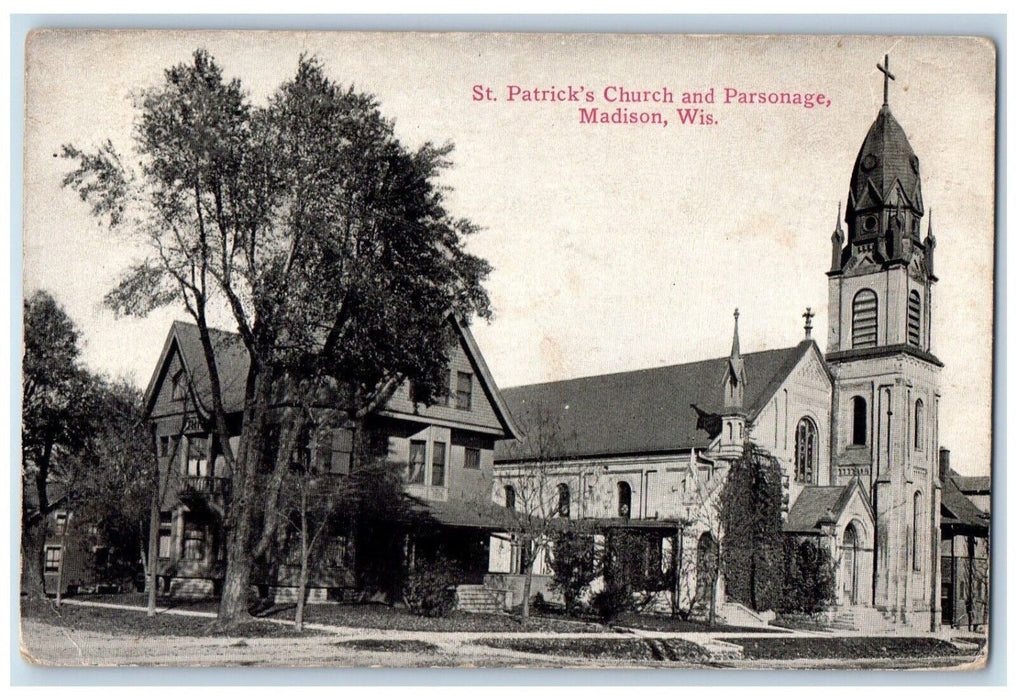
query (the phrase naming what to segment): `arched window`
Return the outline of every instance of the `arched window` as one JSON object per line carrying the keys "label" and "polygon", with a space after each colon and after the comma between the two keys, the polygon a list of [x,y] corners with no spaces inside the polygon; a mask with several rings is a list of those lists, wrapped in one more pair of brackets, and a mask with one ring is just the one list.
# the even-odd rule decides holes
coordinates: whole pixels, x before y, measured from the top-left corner
{"label": "arched window", "polygon": [[862,397],[856,396],[852,398],[852,413],[853,417],[852,430],[852,445],[863,445],[867,444],[868,429],[867,424],[868,414],[867,401]]}
{"label": "arched window", "polygon": [[855,295],[852,306],[852,348],[859,348],[875,347],[877,343],[878,332],[878,301],[875,292],[869,289],[862,289]]}
{"label": "arched window", "polygon": [[916,491],[913,498],[913,523],[912,546],[912,553],[913,569],[918,572],[921,568],[921,564],[920,543],[923,537],[922,520],[922,495],[920,491]]}
{"label": "arched window", "polygon": [[618,516],[622,518],[630,518],[631,514],[631,486],[626,482],[622,481],[618,483]]}
{"label": "arched window", "polygon": [[914,450],[922,450],[923,437],[924,405],[922,400],[918,399],[915,404],[914,413]]}
{"label": "arched window", "polygon": [[921,345],[921,297],[917,291],[911,291],[908,298],[907,334],[908,344],[918,347]]}
{"label": "arched window", "polygon": [[816,425],[809,417],[804,417],[799,422],[796,430],[795,453],[795,475],[796,481],[807,483],[813,483],[815,475],[816,452],[818,444]]}
{"label": "arched window", "polygon": [[504,488],[505,507],[511,509],[515,509],[516,495],[514,487],[510,485],[506,485]]}
{"label": "arched window", "polygon": [[562,483],[557,486],[557,506],[556,511],[559,516],[567,518],[570,513],[570,491],[567,484]]}

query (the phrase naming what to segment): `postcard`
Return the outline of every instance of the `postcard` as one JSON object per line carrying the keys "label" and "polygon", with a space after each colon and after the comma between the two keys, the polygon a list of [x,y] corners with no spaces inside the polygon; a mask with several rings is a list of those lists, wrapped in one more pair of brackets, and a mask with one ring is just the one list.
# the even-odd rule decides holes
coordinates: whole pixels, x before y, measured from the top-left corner
{"label": "postcard", "polygon": [[996,48],[989,39],[966,36],[874,36],[86,30],[37,30],[27,38],[23,256],[21,655],[43,666],[158,666],[907,669],[981,669],[989,651],[996,111]]}

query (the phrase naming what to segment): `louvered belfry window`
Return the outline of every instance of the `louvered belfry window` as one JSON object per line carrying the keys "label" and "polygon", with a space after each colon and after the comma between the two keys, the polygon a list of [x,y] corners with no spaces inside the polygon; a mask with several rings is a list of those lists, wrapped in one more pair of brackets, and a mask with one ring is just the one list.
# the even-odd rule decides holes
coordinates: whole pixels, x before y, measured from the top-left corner
{"label": "louvered belfry window", "polygon": [[863,289],[855,295],[852,307],[852,348],[859,348],[875,347],[877,343],[878,317],[878,301],[875,293],[868,289]]}
{"label": "louvered belfry window", "polygon": [[908,301],[907,334],[909,344],[918,347],[921,343],[921,298],[917,291],[913,291],[909,294]]}

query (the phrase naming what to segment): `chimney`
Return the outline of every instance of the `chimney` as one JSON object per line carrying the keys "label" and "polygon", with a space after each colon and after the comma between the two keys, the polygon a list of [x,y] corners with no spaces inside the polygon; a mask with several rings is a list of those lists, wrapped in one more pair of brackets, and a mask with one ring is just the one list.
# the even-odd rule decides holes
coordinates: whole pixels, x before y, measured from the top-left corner
{"label": "chimney", "polygon": [[939,453],[939,475],[941,480],[946,478],[950,471],[950,450],[946,448],[940,448]]}

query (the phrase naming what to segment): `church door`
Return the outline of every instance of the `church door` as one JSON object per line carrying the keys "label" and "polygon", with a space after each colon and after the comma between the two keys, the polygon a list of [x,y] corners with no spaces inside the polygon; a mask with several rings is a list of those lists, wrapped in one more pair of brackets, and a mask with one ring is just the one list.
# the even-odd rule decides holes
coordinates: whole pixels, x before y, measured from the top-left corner
{"label": "church door", "polygon": [[844,595],[844,601],[852,605],[857,604],[857,592],[858,588],[857,573],[857,551],[858,539],[856,530],[853,524],[849,524],[844,533],[842,564]]}

